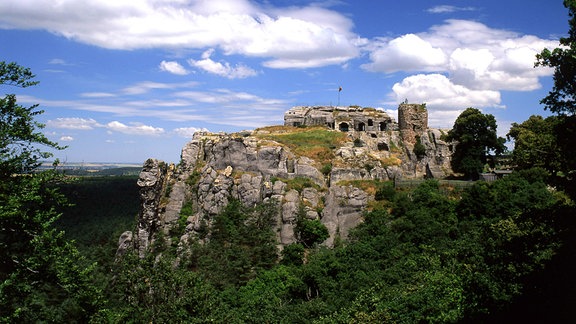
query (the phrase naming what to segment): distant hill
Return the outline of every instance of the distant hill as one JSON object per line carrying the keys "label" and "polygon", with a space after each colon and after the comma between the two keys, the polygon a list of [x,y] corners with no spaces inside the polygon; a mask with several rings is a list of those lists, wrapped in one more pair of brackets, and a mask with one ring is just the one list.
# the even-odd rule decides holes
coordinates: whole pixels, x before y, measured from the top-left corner
{"label": "distant hill", "polygon": [[[142,168],[142,164],[130,163],[111,163],[108,162],[104,163],[68,163],[56,166],[56,170],[67,175],[80,176],[137,176],[140,172]],[[44,170],[49,169],[53,169],[54,167],[50,162],[46,162],[38,169]]]}

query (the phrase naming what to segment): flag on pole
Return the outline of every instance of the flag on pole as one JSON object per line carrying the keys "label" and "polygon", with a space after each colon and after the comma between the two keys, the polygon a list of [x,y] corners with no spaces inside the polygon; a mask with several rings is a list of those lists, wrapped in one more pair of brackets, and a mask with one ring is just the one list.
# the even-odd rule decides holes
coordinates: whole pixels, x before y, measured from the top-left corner
{"label": "flag on pole", "polygon": [[338,90],[340,93],[342,91],[342,87],[340,86]]}

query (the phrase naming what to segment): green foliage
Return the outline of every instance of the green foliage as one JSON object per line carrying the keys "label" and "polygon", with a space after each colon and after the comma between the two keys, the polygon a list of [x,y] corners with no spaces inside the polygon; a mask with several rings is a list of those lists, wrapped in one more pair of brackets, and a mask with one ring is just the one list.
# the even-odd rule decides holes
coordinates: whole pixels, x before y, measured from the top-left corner
{"label": "green foliage", "polygon": [[413,149],[413,152],[418,158],[419,159],[423,158],[426,154],[426,149],[424,145],[422,144],[420,136],[417,136],[416,138],[416,142]]}
{"label": "green foliage", "polygon": [[165,255],[160,258],[156,258],[152,255],[148,255],[144,259],[140,259],[134,250],[124,256],[122,260],[114,269],[114,280],[110,282],[109,291],[112,299],[117,302],[111,304],[91,320],[95,322],[109,323],[134,322],[151,322],[160,323],[179,322],[196,323],[208,321],[213,307],[218,307],[217,295],[213,286],[208,282],[202,279],[199,274],[180,267],[174,267],[174,260],[170,257]]}
{"label": "green foliage", "polygon": [[561,124],[556,130],[556,150],[547,152],[549,156],[555,152],[560,156],[563,163],[557,163],[560,170],[567,178],[561,179],[557,179],[563,187],[567,189],[572,197],[576,197],[576,186],[574,183],[574,177],[576,174],[576,154],[574,149],[576,138],[576,87],[574,81],[576,77],[576,1],[572,0],[564,0],[564,6],[568,9],[569,21],[568,19],[569,29],[566,37],[561,37],[559,41],[560,46],[552,50],[545,48],[537,57],[536,66],[542,66],[554,68],[554,84],[552,89],[545,98],[539,102],[545,105],[545,109],[557,114]]}
{"label": "green foliage", "polygon": [[389,182],[382,182],[378,187],[374,197],[376,201],[386,200],[391,201],[396,193],[393,182],[387,181]]}
{"label": "green foliage", "polygon": [[[543,277],[547,267],[572,234],[559,232],[576,227],[568,221],[574,210],[563,193],[547,190],[541,170],[526,170],[493,183],[479,182],[462,192],[461,199],[444,189],[439,181],[428,180],[413,188],[395,192],[390,182],[373,183],[386,202],[386,209],[376,209],[364,215],[364,221],[349,233],[349,239],[329,249],[310,242],[285,246],[279,263],[275,248],[275,234],[272,230],[278,207],[273,205],[248,208],[233,200],[213,221],[205,243],[192,245],[189,252],[176,259],[170,250],[162,251],[162,258],[150,254],[141,260],[134,252],[115,267],[107,290],[110,301],[91,321],[108,322],[153,320],[159,322],[339,322],[492,322],[502,318],[502,313],[518,303],[518,298],[532,291],[540,293],[550,282]],[[305,206],[300,207],[297,220],[312,221],[305,218]],[[523,319],[522,313],[514,312],[511,318]]]}
{"label": "green foliage", "polygon": [[533,115],[527,120],[520,124],[514,123],[513,122],[507,137],[514,140],[514,149],[512,153],[513,164],[520,169],[526,169],[534,167],[539,167],[544,168],[553,174],[562,169],[561,166],[563,159],[561,152],[558,147],[559,140],[557,137],[560,118],[555,116],[551,116],[545,119],[540,116]]}
{"label": "green foliage", "polygon": [[515,167],[520,170],[529,169],[535,167],[539,167],[547,170],[550,174],[552,183],[561,187],[567,191],[574,197],[576,193],[573,183],[571,180],[576,172],[576,153],[573,148],[576,135],[576,116],[564,116],[551,116],[544,119],[540,116],[532,116],[521,124],[513,123],[507,137],[514,139],[515,145],[512,155],[512,161]]}
{"label": "green foliage", "polygon": [[576,76],[576,1],[572,0],[564,0],[564,5],[568,10],[569,18],[569,29],[567,37],[561,37],[559,40],[560,47],[551,50],[546,48],[540,53],[537,56],[536,66],[540,66],[551,67],[555,69],[553,77],[554,81],[553,89],[549,93],[540,103],[544,104],[546,109],[548,109],[554,113],[573,115],[576,113],[576,89],[574,85],[574,80]]}
{"label": "green foliage", "polygon": [[294,232],[298,242],[309,248],[314,246],[324,241],[329,237],[328,230],[324,224],[318,219],[308,219],[306,215],[306,211],[304,205],[300,204],[298,212],[296,218],[296,224]]}
{"label": "green foliage", "polygon": [[305,188],[314,188],[318,190],[320,190],[321,189],[319,185],[309,178],[301,176],[296,176],[298,177],[290,178],[291,179],[283,178],[271,178],[271,181],[274,182],[279,180],[286,183],[287,185],[287,190],[291,190],[293,189],[301,193]]}
{"label": "green foliage", "polygon": [[[137,177],[131,176],[99,177],[94,176],[90,177],[80,177],[72,181],[56,184],[59,191],[73,204],[62,209],[62,215],[55,223],[56,227],[64,231],[67,239],[74,240],[84,254],[101,253],[96,247],[104,247],[109,250],[105,253],[113,253],[117,247],[117,239],[123,230],[133,228],[136,223],[136,218],[140,208],[139,199],[139,188],[136,183]],[[105,259],[97,259],[98,263],[103,263]]]}
{"label": "green foliage", "polygon": [[301,265],[304,259],[305,249],[303,245],[299,243],[294,243],[284,247],[282,251],[282,258],[281,263],[288,265]]}
{"label": "green foliage", "polygon": [[326,176],[330,174],[332,170],[333,166],[331,162],[323,165],[321,169],[322,174],[324,174]]}
{"label": "green foliage", "polygon": [[484,165],[487,161],[488,154],[492,151],[497,155],[503,153],[505,149],[504,143],[506,139],[497,137],[496,129],[497,129],[496,121],[493,115],[487,114],[482,114],[479,109],[472,108],[468,108],[458,116],[453,127],[448,133],[446,137],[446,141],[457,141],[455,151],[451,159],[452,169],[456,172],[461,172],[467,177],[473,179],[477,179],[480,172],[482,172]]}
{"label": "green foliage", "polygon": [[198,271],[208,280],[217,287],[237,286],[246,282],[257,275],[259,271],[273,267],[278,257],[275,239],[275,234],[272,229],[278,212],[276,203],[272,202],[252,208],[245,207],[238,200],[232,200],[222,212],[214,218],[208,242],[203,245],[196,245],[188,260],[182,260],[185,266]]}
{"label": "green foliage", "polygon": [[[44,126],[33,119],[43,111],[35,110],[37,106],[25,107],[16,104],[16,96],[8,94],[0,102],[0,322],[61,322],[65,321],[84,322],[102,305],[101,292],[92,285],[89,279],[95,265],[87,265],[84,259],[73,245],[64,239],[64,234],[53,226],[60,214],[56,211],[67,203],[64,198],[53,185],[63,180],[58,174],[52,171],[32,173],[40,164],[40,160],[52,156],[40,147],[60,149],[58,145],[48,140],[40,130]],[[35,76],[29,70],[14,63],[0,62],[0,85],[26,87],[38,83],[30,80]]]}
{"label": "green foliage", "polygon": [[345,140],[346,135],[341,132],[331,131],[323,127],[308,127],[304,128],[292,129],[290,132],[276,133],[268,135],[258,135],[263,138],[273,140],[289,147],[296,155],[309,157],[322,165],[330,162],[334,156],[333,150],[341,145]]}

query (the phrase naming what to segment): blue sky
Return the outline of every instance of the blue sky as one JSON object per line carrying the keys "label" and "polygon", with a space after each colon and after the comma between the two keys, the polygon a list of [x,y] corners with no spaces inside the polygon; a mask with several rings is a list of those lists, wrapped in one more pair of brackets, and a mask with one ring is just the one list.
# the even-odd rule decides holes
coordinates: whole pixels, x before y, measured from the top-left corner
{"label": "blue sky", "polygon": [[428,0],[381,1],[373,0],[340,1],[235,0],[3,0],[0,4],[0,60],[14,61],[33,70],[41,84],[27,89],[1,87],[4,93],[16,93],[22,105],[40,104],[45,113],[39,117],[49,138],[69,147],[55,155],[63,162],[141,162],[150,157],[178,163],[181,149],[195,131],[202,130],[232,132],[283,123],[283,113],[294,105],[337,105],[340,85],[340,104],[382,108],[396,118],[397,104],[404,101],[428,104],[430,127],[451,128],[456,117],[467,107],[474,107],[497,117],[500,135],[504,136],[512,122],[521,122],[534,114],[547,115],[538,101],[552,88],[551,69],[534,67],[535,55],[545,47],[554,48],[568,29],[568,13],[560,0]]}

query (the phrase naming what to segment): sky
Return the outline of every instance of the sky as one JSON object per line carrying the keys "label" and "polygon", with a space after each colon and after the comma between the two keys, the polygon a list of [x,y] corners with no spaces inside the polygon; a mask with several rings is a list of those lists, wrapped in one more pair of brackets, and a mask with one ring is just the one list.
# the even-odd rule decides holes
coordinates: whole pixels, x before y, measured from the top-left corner
{"label": "sky", "polygon": [[568,31],[568,12],[560,0],[327,0],[323,1],[245,0],[1,0],[0,5],[0,61],[15,62],[32,70],[40,84],[26,88],[0,86],[2,94],[15,93],[20,104],[28,106],[36,104],[45,112],[36,118],[47,126],[42,130],[50,139],[69,147],[54,154],[62,162],[119,162],[142,163],[149,157],[179,163],[181,149],[196,131],[234,132],[283,123],[283,113],[294,106],[355,105],[385,109],[396,121],[399,102],[427,103],[430,127],[451,128],[458,115],[466,108],[473,107],[496,117],[499,136],[505,136],[511,124],[524,122],[531,115],[549,115],[539,103],[552,87],[552,69],[544,67],[534,68],[535,55],[545,48],[555,48]]}

